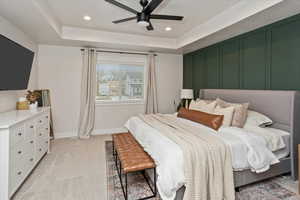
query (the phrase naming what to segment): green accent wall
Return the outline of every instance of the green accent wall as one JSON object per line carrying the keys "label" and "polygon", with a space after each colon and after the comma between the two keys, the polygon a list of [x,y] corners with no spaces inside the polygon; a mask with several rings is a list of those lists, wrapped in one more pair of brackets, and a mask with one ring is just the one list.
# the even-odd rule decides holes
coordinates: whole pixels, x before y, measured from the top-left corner
{"label": "green accent wall", "polygon": [[183,84],[183,88],[193,88],[197,96],[200,88],[248,89],[259,89],[282,90],[300,90],[300,15],[294,16],[266,26],[250,32],[193,52],[184,55]]}

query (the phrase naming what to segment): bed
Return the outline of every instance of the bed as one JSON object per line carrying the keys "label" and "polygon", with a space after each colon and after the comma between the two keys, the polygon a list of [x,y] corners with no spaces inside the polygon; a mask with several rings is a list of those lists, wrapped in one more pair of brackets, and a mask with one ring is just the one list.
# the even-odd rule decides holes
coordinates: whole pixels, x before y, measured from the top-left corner
{"label": "bed", "polygon": [[[300,135],[299,131],[300,126],[296,123],[300,118],[300,100],[299,92],[293,91],[279,91],[257,90],[235,90],[213,89],[204,89],[199,92],[201,99],[215,99],[218,97],[228,101],[237,103],[248,102],[250,103],[250,109],[263,113],[270,117],[274,122],[272,127],[283,130],[289,133],[285,138],[285,142],[287,146],[283,151],[278,153],[284,156],[280,156],[280,162],[271,166],[270,169],[262,173],[255,173],[248,169],[234,172],[234,180],[235,188],[265,179],[287,173],[291,173],[292,177],[296,179],[298,175],[297,168],[297,144],[300,143]],[[138,130],[143,132],[143,128],[136,122],[136,128],[134,128],[134,122],[130,122],[133,124],[126,126],[141,143],[145,143],[142,138],[135,134]],[[183,199],[185,189],[184,185],[177,190],[175,199],[179,200]],[[150,138],[147,140],[157,141],[157,138]],[[159,147],[160,143],[156,142]],[[145,145],[145,149],[147,152],[147,148]],[[175,147],[173,151],[177,151]]]}

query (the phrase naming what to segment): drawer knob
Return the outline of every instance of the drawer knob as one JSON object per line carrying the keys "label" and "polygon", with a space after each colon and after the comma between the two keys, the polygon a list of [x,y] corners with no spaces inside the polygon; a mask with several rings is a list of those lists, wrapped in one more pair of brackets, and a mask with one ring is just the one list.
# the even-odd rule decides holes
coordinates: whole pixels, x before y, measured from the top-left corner
{"label": "drawer knob", "polygon": [[44,142],[47,144],[48,144],[48,141]]}
{"label": "drawer knob", "polygon": [[35,127],[32,125],[29,127],[32,129]]}
{"label": "drawer knob", "polygon": [[19,131],[18,136],[22,136],[22,132],[21,134]]}
{"label": "drawer knob", "polygon": [[30,162],[33,162],[34,159],[32,158],[31,157]]}
{"label": "drawer knob", "polygon": [[22,152],[23,151],[18,151],[18,154],[21,154]]}
{"label": "drawer knob", "polygon": [[46,120],[47,119],[50,117],[46,116]]}
{"label": "drawer knob", "polygon": [[39,120],[39,123],[42,123],[42,120]]}
{"label": "drawer knob", "polygon": [[42,133],[40,133],[39,136],[42,136]]}
{"label": "drawer knob", "polygon": [[23,173],[20,171],[16,174],[21,175]]}
{"label": "drawer knob", "polygon": [[40,151],[42,151],[41,147],[39,150]]}
{"label": "drawer knob", "polygon": [[48,130],[48,128],[45,129]]}
{"label": "drawer knob", "polygon": [[35,142],[33,140],[29,142],[32,144]]}

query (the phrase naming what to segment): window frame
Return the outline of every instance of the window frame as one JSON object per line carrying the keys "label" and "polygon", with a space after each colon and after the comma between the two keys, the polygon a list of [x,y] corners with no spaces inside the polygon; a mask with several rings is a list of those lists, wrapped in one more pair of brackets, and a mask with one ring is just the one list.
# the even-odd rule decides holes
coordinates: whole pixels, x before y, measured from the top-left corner
{"label": "window frame", "polygon": [[[116,101],[110,100],[98,100],[96,94],[95,101],[95,105],[97,106],[118,105],[144,105],[147,91],[146,82],[147,84],[147,60],[145,55],[143,60],[141,57],[129,56],[123,56],[125,55],[120,56],[110,55],[106,57],[107,56],[100,56],[100,59],[98,55],[97,56],[97,63],[96,68],[98,64],[107,64],[128,65],[139,65],[143,66],[144,70],[144,87],[143,98],[138,100],[120,100]],[[95,74],[96,78],[96,82],[98,83],[97,74],[96,72]],[[97,73],[97,68],[96,71]]]}

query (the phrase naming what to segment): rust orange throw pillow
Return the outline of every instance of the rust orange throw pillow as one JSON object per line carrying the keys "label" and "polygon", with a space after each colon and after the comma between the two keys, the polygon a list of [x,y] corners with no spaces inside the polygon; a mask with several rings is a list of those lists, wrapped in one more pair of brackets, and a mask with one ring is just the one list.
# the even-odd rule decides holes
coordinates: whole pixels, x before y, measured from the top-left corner
{"label": "rust orange throw pillow", "polygon": [[219,115],[211,114],[199,111],[193,110],[189,110],[185,108],[182,107],[178,112],[178,117],[187,119],[195,122],[200,123],[211,128],[215,130],[218,130],[220,127],[222,125],[224,116],[223,115]]}

